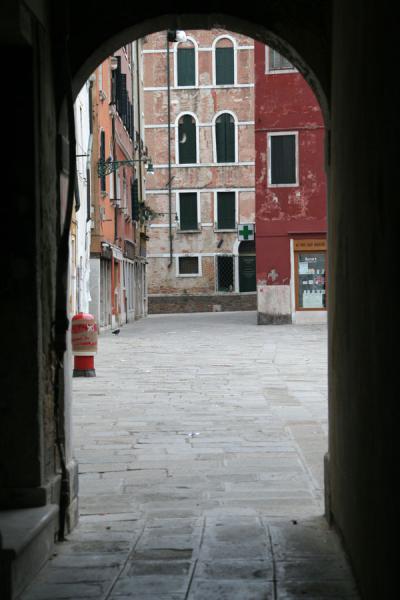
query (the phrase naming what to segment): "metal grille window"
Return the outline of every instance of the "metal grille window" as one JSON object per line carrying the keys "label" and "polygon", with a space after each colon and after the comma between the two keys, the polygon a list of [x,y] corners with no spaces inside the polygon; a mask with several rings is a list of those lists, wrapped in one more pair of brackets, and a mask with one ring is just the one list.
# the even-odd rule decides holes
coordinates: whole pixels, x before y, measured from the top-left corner
{"label": "metal grille window", "polygon": [[227,229],[232,230],[236,228],[236,203],[235,192],[217,192],[217,229],[225,230]]}
{"label": "metal grille window", "polygon": [[234,263],[233,256],[225,256],[217,256],[217,291],[222,292],[234,292]]}
{"label": "metal grille window", "polygon": [[269,47],[269,71],[290,70],[295,70],[295,67],[284,57],[275,50]]}
{"label": "metal grille window", "polygon": [[179,265],[179,275],[199,275],[199,257],[184,256],[186,257],[179,257],[178,261]]}
{"label": "metal grille window", "polygon": [[197,162],[197,152],[196,147],[197,143],[196,136],[196,123],[194,117],[188,114],[183,116],[179,119],[178,128],[178,135],[179,157],[179,164],[192,164]]}
{"label": "metal grille window", "polygon": [[270,142],[269,146],[270,154],[269,158],[270,168],[270,184],[275,185],[297,185],[296,154],[296,134],[285,134],[283,135],[271,135],[269,138]]}
{"label": "metal grille window", "polygon": [[177,86],[195,86],[196,81],[195,62],[195,51],[194,47],[187,48],[177,47]]}
{"label": "metal grille window", "polygon": [[235,162],[235,122],[233,116],[227,112],[219,116],[216,120],[215,126],[216,146],[217,163],[226,163]]}
{"label": "metal grille window", "polygon": [[180,228],[182,230],[198,230],[198,221],[197,198],[197,193],[179,193],[179,206]]}
{"label": "metal grille window", "polygon": [[[224,47],[216,47],[215,52],[215,67],[216,85],[225,85],[234,84],[234,50],[232,45],[228,46],[224,45]],[[227,40],[223,40],[226,44]]]}

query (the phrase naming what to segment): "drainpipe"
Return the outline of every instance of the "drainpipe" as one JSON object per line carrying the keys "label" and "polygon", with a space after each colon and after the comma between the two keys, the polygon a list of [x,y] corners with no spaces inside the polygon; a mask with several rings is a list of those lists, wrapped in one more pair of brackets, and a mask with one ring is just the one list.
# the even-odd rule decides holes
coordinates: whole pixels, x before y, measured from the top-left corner
{"label": "drainpipe", "polygon": [[168,211],[169,251],[169,259],[168,268],[170,268],[172,264],[173,249],[172,230],[172,179],[171,156],[171,102],[170,79],[170,41],[174,41],[176,32],[167,30],[166,39],[167,61],[167,121],[168,143]]}

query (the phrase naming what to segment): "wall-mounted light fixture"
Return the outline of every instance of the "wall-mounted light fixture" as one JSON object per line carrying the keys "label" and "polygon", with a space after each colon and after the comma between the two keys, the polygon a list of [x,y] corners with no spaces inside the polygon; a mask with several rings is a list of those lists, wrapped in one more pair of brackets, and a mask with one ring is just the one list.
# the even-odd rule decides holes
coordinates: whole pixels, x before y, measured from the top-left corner
{"label": "wall-mounted light fixture", "polygon": [[122,166],[126,165],[133,166],[137,162],[142,162],[146,165],[146,169],[147,173],[151,175],[154,174],[154,168],[151,157],[145,157],[141,159],[136,159],[117,161],[113,161],[109,159],[105,160],[99,160],[97,164],[97,171],[98,177],[103,177],[110,174],[115,171],[116,171]]}

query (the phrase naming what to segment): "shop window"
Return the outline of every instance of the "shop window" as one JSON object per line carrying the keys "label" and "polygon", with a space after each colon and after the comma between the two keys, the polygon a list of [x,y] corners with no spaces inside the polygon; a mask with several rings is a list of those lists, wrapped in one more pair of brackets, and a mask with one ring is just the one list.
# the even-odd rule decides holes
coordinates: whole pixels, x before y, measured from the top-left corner
{"label": "shop window", "polygon": [[[296,282],[296,309],[301,310],[322,310],[326,309],[326,252],[305,251],[295,252]],[[325,240],[319,240],[319,246],[326,246]]]}
{"label": "shop window", "polygon": [[195,50],[194,46],[190,47],[182,47],[180,44],[177,48],[177,86],[195,86],[196,82]]}
{"label": "shop window", "polygon": [[199,275],[199,257],[187,256],[182,256],[184,257],[179,257],[178,262],[179,275]]}
{"label": "shop window", "polygon": [[197,193],[179,193],[179,212],[180,230],[198,230],[198,220],[197,197]]}
{"label": "shop window", "polygon": [[268,53],[268,71],[270,72],[286,70],[296,70],[294,66],[282,55],[272,48],[267,48]]}
{"label": "shop window", "polygon": [[294,132],[289,134],[269,134],[269,185],[297,185],[297,136]]}
{"label": "shop window", "polygon": [[179,119],[178,128],[178,148],[179,164],[193,164],[197,162],[197,151],[196,147],[197,143],[196,126],[196,121],[192,115],[186,114]]}
{"label": "shop window", "polygon": [[217,230],[232,230],[236,229],[236,203],[235,192],[217,192]]}
{"label": "shop window", "polygon": [[216,158],[218,163],[231,163],[235,162],[235,121],[233,116],[228,113],[223,113],[216,119],[215,126],[216,152]]}
{"label": "shop window", "polygon": [[218,41],[215,50],[215,69],[216,85],[233,85],[235,81],[234,66],[234,50],[232,42],[226,38]]}
{"label": "shop window", "polygon": [[217,292],[234,292],[234,261],[233,256],[228,256],[225,255],[221,256],[217,256]]}

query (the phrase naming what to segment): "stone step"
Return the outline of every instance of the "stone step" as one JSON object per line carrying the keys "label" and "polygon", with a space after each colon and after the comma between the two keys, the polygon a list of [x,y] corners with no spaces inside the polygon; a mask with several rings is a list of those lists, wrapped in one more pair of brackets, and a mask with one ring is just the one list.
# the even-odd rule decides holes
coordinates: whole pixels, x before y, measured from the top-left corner
{"label": "stone step", "polygon": [[58,506],[53,504],[35,508],[0,511],[0,599],[5,600],[15,600],[29,584],[51,555],[58,526]]}

